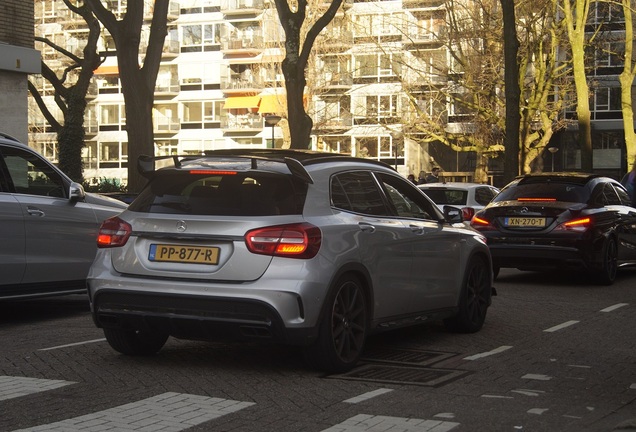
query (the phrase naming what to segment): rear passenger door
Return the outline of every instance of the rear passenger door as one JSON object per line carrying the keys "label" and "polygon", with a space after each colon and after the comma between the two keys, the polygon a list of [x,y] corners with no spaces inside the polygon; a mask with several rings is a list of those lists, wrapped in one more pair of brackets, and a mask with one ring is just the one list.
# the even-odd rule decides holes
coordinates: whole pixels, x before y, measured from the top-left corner
{"label": "rear passenger door", "polygon": [[344,244],[353,244],[359,252],[361,263],[368,269],[373,285],[375,320],[408,313],[411,296],[412,241],[413,235],[410,229],[389,209],[377,182],[369,171],[353,171],[336,174],[331,180],[331,197],[333,205],[341,222],[346,228],[342,233]]}
{"label": "rear passenger door", "polygon": [[13,195],[8,181],[7,168],[3,155],[1,146],[0,149],[0,259],[0,296],[8,294],[2,287],[21,283],[24,272],[26,263],[25,248],[25,230],[23,218],[19,203]]}
{"label": "rear passenger door", "polygon": [[382,173],[377,175],[401,222],[408,228],[412,259],[409,284],[411,294],[409,304],[409,313],[414,313],[450,307],[456,304],[461,273],[459,268],[461,247],[459,233],[448,224],[440,223],[436,206],[406,180],[398,176]]}

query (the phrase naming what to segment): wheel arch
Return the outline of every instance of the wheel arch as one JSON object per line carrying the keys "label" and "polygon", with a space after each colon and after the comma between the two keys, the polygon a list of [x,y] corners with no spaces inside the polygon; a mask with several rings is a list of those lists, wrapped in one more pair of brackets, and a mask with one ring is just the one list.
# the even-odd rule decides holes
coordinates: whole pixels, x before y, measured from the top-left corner
{"label": "wheel arch", "polygon": [[[335,288],[336,289],[335,285],[337,281],[345,275],[350,274],[356,276],[361,283],[367,300],[367,325],[371,322],[373,314],[374,304],[373,285],[370,273],[366,267],[359,263],[351,262],[343,265],[335,272],[329,282],[329,287],[325,297],[325,299],[329,298]],[[325,302],[321,309],[318,322],[322,321],[326,312],[327,302]]]}

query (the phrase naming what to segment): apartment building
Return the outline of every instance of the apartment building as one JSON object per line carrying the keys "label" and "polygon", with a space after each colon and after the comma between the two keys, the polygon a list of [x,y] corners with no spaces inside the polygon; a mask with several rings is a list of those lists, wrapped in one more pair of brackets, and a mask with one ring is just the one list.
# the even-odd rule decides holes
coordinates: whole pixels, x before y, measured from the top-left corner
{"label": "apartment building", "polygon": [[0,6],[0,131],[20,139],[23,143],[28,141],[27,76],[31,74],[40,73],[40,53],[34,49],[33,4],[19,0],[4,0]]}
{"label": "apartment building", "polygon": [[[415,97],[422,106],[426,106],[432,88],[445,85],[447,78],[439,75],[431,65],[448,62],[446,49],[438,36],[444,34],[444,0],[407,0],[367,2],[345,0],[341,11],[316,42],[307,76],[306,109],[314,120],[311,148],[383,160],[405,175],[429,170],[434,165],[441,165],[448,179],[471,179],[470,154],[456,153],[441,145],[423,144],[407,125],[412,114],[408,99]],[[282,147],[290,145],[285,116],[286,98],[280,64],[284,57],[284,35],[272,0],[183,0],[171,4],[164,54],[155,90],[154,126],[156,155],[193,154],[212,149],[244,147]],[[96,70],[85,121],[87,139],[84,151],[84,176],[88,179],[116,178],[126,181],[128,148],[124,105],[113,42],[105,31],[99,46],[107,60]],[[79,17],[69,12],[61,0],[35,0],[35,32],[57,41],[68,50],[80,52],[87,32]],[[57,160],[55,138],[43,117],[34,108],[30,123],[30,143],[52,160]],[[45,61],[63,68],[64,60],[49,47],[41,45]],[[125,13],[126,0],[108,0],[109,7],[117,16]],[[43,79],[36,82],[53,107],[51,89]],[[403,64],[419,64],[417,75],[404,68]],[[463,119],[449,116],[449,128]]]}

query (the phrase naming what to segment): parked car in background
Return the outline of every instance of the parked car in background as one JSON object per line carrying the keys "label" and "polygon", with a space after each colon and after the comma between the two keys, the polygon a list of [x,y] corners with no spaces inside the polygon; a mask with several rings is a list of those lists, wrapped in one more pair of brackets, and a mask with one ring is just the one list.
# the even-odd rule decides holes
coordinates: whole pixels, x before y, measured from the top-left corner
{"label": "parked car in background", "polygon": [[[139,159],[141,170],[150,182],[124,213],[104,221],[98,235],[99,251],[88,277],[89,297],[94,320],[114,350],[134,356],[158,353],[169,337],[204,340],[229,339],[280,342],[303,347],[309,364],[331,373],[349,370],[358,362],[368,334],[442,318],[451,330],[474,333],[482,327],[492,296],[492,262],[483,235],[462,226],[459,209],[448,208],[445,215],[414,185],[384,163],[335,154],[293,150],[214,150],[202,156]],[[169,162],[171,166],[154,169]]]}
{"label": "parked car in background", "polygon": [[461,209],[464,221],[469,224],[476,211],[480,210],[490,202],[498,193],[499,189],[493,186],[485,184],[457,182],[444,182],[438,183],[419,184],[418,186],[441,210],[446,205],[454,206]]}
{"label": "parked car in background", "polygon": [[630,206],[630,199],[625,188],[616,180],[598,175],[579,173],[545,173],[526,175],[519,177],[503,188],[491,203],[473,217],[471,225],[486,237],[493,259],[495,275],[500,267],[514,267],[522,269],[569,268],[581,268],[588,271],[594,279],[603,284],[614,283],[618,267],[636,264],[636,210]]}
{"label": "parked car in background", "polygon": [[87,273],[96,253],[96,241],[98,228],[103,220],[119,213],[127,207],[120,201],[84,192],[82,186],[72,181],[63,173],[39,154],[10,136],[0,133],[0,257],[0,298],[24,298],[57,294],[85,293]]}

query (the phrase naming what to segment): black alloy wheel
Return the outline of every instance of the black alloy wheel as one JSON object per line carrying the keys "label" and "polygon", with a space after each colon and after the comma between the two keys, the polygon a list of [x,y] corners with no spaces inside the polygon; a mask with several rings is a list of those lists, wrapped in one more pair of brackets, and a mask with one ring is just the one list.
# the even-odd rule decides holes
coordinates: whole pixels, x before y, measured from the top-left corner
{"label": "black alloy wheel", "polygon": [[325,314],[321,323],[319,336],[315,343],[306,350],[306,359],[311,365],[327,372],[336,373],[346,372],[355,366],[363,351],[367,333],[367,299],[363,288],[358,278],[352,275],[345,275],[335,284],[335,288],[327,299]]}
{"label": "black alloy wheel", "polygon": [[452,331],[462,333],[473,333],[479,331],[482,327],[485,321],[488,307],[490,306],[492,293],[491,280],[491,271],[483,258],[479,257],[473,257],[470,262],[467,271],[458,307],[458,311],[457,315],[444,321],[446,327]]}
{"label": "black alloy wheel", "polygon": [[606,285],[611,285],[615,281],[618,269],[618,245],[615,237],[611,236],[606,239],[604,244],[601,259],[601,265],[599,273],[595,274],[596,279],[599,284]]}

